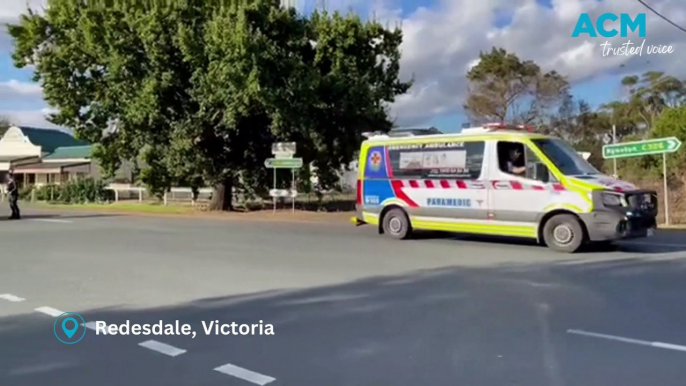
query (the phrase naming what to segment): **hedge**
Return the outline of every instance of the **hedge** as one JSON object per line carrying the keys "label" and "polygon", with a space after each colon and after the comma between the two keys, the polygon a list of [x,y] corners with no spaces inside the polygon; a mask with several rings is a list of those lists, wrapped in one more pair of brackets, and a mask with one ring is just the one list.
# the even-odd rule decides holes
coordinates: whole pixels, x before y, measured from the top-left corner
{"label": "hedge", "polygon": [[[41,186],[35,189],[35,200],[68,204],[95,203],[105,202],[111,200],[111,192],[107,190],[104,182],[100,180],[95,180],[91,178],[72,180],[60,185],[50,184]],[[31,194],[32,187],[26,187],[24,191],[20,191],[20,196],[25,199],[29,199]]]}

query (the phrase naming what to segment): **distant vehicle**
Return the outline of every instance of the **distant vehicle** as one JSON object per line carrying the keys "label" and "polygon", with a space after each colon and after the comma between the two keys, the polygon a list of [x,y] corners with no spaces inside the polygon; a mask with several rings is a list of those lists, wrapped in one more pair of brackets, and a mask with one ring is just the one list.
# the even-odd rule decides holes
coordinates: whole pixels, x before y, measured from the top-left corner
{"label": "distant vehicle", "polygon": [[458,134],[435,134],[415,135],[408,129],[404,133],[370,134],[362,144],[359,159],[356,206],[357,214],[350,220],[359,225],[368,224],[377,225],[379,232],[400,239],[410,238],[413,230],[433,230],[490,235],[514,236],[534,239],[556,251],[572,253],[587,243],[651,236],[656,228],[658,204],[656,191],[641,190],[632,184],[603,175],[562,139],[535,133],[530,127],[499,124],[489,124],[484,126],[464,129]]}

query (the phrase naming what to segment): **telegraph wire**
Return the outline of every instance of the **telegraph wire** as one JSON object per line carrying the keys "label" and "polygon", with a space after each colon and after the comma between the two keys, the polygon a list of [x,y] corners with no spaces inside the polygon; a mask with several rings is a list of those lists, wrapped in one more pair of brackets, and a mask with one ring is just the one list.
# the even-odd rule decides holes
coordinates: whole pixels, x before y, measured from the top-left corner
{"label": "telegraph wire", "polygon": [[686,28],[680,26],[661,14],[654,9],[643,1],[644,0],[637,0],[638,2],[650,10],[655,14],[670,24],[677,28],[683,32],[686,32]]}

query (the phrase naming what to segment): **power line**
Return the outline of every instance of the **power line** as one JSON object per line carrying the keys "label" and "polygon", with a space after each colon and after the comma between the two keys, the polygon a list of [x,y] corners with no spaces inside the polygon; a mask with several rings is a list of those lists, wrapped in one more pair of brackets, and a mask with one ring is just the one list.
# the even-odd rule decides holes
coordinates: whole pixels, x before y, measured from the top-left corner
{"label": "power line", "polygon": [[686,32],[685,28],[678,25],[670,20],[669,19],[658,12],[642,0],[637,0],[637,1],[650,10],[658,16],[667,22],[680,30],[684,32]]}

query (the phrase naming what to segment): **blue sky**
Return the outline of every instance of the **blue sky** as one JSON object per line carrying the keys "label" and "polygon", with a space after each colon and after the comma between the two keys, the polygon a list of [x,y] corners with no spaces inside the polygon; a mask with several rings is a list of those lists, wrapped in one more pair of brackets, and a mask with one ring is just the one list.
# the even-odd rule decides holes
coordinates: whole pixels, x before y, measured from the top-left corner
{"label": "blue sky", "polygon": [[[579,83],[572,86],[571,93],[577,98],[585,101],[595,108],[599,107],[603,104],[620,96],[620,90],[619,86],[623,76],[619,75],[607,75],[588,81]],[[463,123],[469,122],[465,115],[460,113],[455,113],[435,117],[427,121],[426,125],[434,126],[445,132],[459,131]]]}
{"label": "blue sky", "polygon": [[[557,63],[554,59],[564,58],[565,52],[581,44],[580,40],[571,38],[570,20],[560,10],[560,4],[569,5],[578,1],[570,0],[566,3],[557,2],[554,7],[551,0],[535,0],[538,5],[534,11],[526,0],[490,0],[486,3],[466,0],[326,0],[330,8],[352,8],[363,16],[390,10],[399,12],[396,17],[403,19],[403,27],[411,26],[406,35],[407,46],[403,48],[403,66],[423,80],[424,84],[416,84],[415,91],[429,84],[446,84],[448,77],[454,88],[447,93],[443,87],[441,96],[429,95],[428,102],[426,95],[414,95],[398,108],[399,121],[414,125],[433,125],[444,131],[457,131],[466,120],[459,108],[464,97],[466,86],[463,75],[465,64],[474,60],[480,50],[490,50],[492,44],[498,44],[526,59],[534,59],[538,64]],[[617,98],[620,90],[620,80],[624,75],[614,61],[594,52],[596,56],[564,61],[561,68],[555,68],[564,75],[570,75],[573,95],[595,106]],[[20,87],[31,83],[31,71],[14,69],[8,46],[0,44],[0,114],[9,115],[24,124],[43,126],[48,125],[42,118],[41,110],[47,107],[35,89]],[[625,0],[596,0],[611,11],[624,10]],[[449,57],[439,58],[441,47],[447,47],[456,42],[458,49]],[[636,72],[642,72],[659,64],[637,65],[630,66]],[[459,22],[460,14],[469,12],[474,15],[475,26],[470,20]],[[299,0],[301,6],[311,10],[317,0]],[[682,0],[652,0],[677,7]],[[555,45],[542,39],[541,32],[551,35],[550,40],[557,39]],[[495,38],[489,35],[494,31],[510,31]],[[22,0],[2,0],[16,6]],[[450,9],[455,4],[471,9]],[[442,105],[433,109],[440,114],[430,112],[437,102]],[[475,23],[490,19],[489,25]],[[527,22],[527,13],[535,15]],[[574,9],[576,15],[584,9]],[[516,38],[518,30],[523,37]],[[0,11],[0,21],[4,15]]]}

